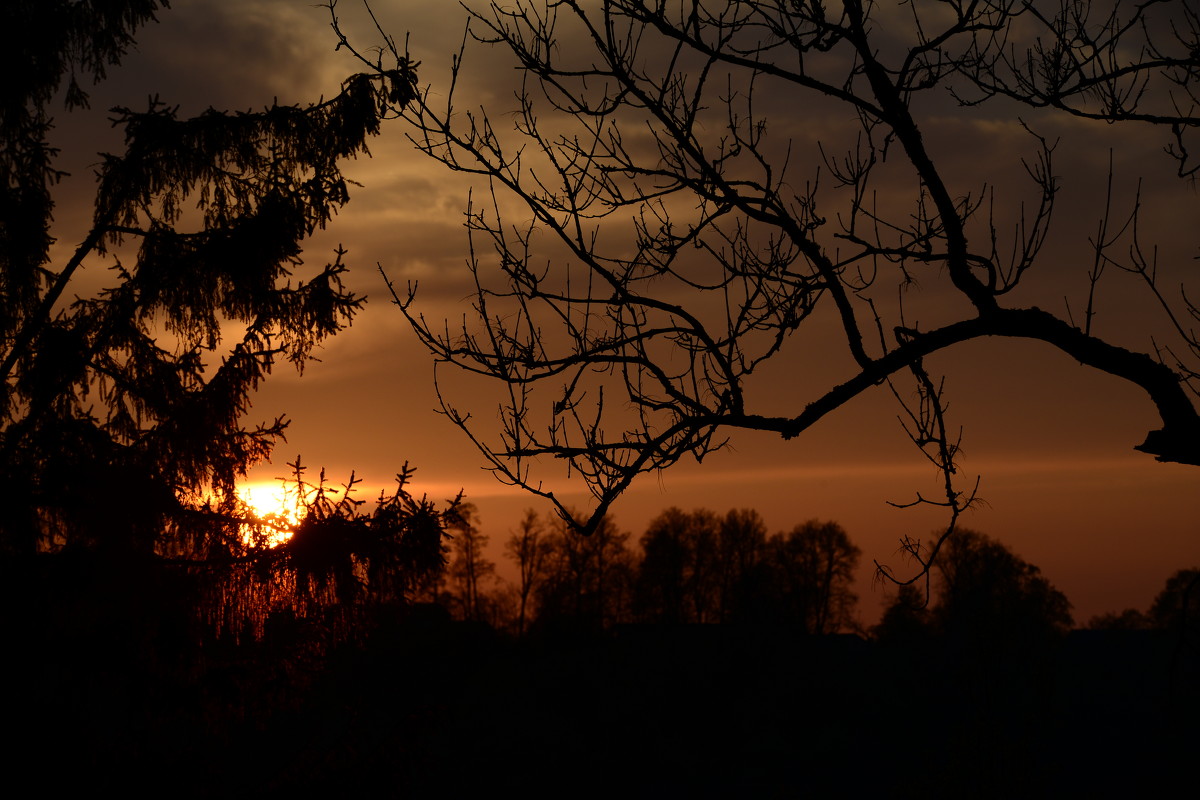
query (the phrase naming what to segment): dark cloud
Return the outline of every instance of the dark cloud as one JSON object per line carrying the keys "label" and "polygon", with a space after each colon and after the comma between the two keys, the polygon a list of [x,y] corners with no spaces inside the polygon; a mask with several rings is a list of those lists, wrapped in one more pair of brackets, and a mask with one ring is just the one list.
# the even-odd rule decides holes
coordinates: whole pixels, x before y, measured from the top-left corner
{"label": "dark cloud", "polygon": [[171,9],[161,14],[159,25],[147,27],[139,38],[138,48],[104,86],[103,96],[111,102],[136,106],[144,102],[147,93],[161,93],[163,101],[181,106],[181,114],[195,114],[211,106],[220,109],[262,108],[276,98],[282,103],[308,102],[337,91],[340,81],[352,71],[345,60],[334,55],[335,40],[321,9],[313,4],[291,0],[193,0],[174,4]]}

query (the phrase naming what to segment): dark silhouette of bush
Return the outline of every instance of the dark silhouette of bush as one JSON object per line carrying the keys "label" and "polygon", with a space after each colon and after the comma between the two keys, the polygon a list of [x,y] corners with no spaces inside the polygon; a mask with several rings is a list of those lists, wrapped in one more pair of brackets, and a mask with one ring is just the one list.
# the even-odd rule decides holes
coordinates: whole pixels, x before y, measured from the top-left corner
{"label": "dark silhouette of bush", "polygon": [[923,587],[912,584],[899,586],[896,595],[885,609],[878,624],[871,631],[874,638],[882,642],[897,643],[909,643],[926,639],[934,632],[927,595]]}

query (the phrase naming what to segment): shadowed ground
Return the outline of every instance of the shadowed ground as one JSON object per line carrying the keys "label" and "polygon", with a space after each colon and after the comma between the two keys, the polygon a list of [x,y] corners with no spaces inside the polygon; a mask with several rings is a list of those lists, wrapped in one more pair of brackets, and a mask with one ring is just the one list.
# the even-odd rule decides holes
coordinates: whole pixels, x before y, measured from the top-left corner
{"label": "shadowed ground", "polygon": [[[321,622],[276,620],[261,643],[197,645],[171,633],[180,618],[168,603],[134,604],[139,587],[126,582],[127,595],[91,602],[92,615],[12,614],[5,628],[21,643],[6,659],[17,668],[9,696],[19,743],[9,747],[10,763],[49,789],[144,789],[180,795],[380,792],[417,797],[512,789],[528,796],[717,797],[890,796],[894,797],[1133,796],[1187,775],[1198,742],[1196,661],[1182,658],[1171,635],[1145,632],[1077,632],[1041,654],[997,656],[939,640],[882,645],[851,636],[805,638],[786,628],[626,626],[604,636],[560,631],[515,643],[482,626],[451,622],[436,605],[380,611],[362,640],[321,647]],[[125,604],[126,624],[98,622]]]}

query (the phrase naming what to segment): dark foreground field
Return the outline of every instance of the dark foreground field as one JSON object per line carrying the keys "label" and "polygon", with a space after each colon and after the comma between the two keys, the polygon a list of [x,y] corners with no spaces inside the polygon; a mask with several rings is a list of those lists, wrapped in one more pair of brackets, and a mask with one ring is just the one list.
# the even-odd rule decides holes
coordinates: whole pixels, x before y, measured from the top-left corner
{"label": "dark foreground field", "polygon": [[325,647],[320,623],[277,623],[261,643],[196,645],[172,630],[165,610],[127,620],[21,614],[11,607],[7,728],[16,735],[4,753],[10,782],[33,778],[41,793],[116,791],[167,796],[332,796],[463,797],[480,792],[563,797],[913,797],[1148,796],[1178,780],[1194,788],[1197,747],[1197,661],[1166,634],[1077,632],[1042,651],[1021,653],[935,640],[886,645],[853,637],[803,638],[786,629],[640,626],[595,635],[561,630],[514,642],[484,627],[453,623],[436,606],[381,612],[359,642]]}

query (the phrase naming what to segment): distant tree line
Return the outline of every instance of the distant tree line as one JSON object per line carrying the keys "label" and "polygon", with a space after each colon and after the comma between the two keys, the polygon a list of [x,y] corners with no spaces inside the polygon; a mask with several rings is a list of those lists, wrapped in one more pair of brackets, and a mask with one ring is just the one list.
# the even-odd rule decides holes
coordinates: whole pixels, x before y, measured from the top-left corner
{"label": "distant tree line", "polygon": [[[502,578],[487,553],[491,537],[480,529],[477,512],[469,504],[457,525],[450,527],[449,564],[436,596],[455,618],[485,623],[514,634],[575,628],[598,630],[625,623],[786,625],[809,634],[855,633],[890,642],[946,637],[976,642],[1039,644],[1053,641],[1074,627],[1070,601],[1033,565],[996,540],[974,530],[961,529],[948,539],[926,580],[894,588],[878,624],[868,630],[859,622],[854,582],[861,552],[837,522],[810,520],[773,535],[754,509],[733,509],[723,515],[704,509],[667,508],[650,522],[635,546],[609,516],[590,537],[577,534],[563,521],[528,509],[504,543],[504,555],[516,568],[511,579]],[[1200,570],[1182,570],[1170,579],[1148,613],[1132,609],[1091,619],[1089,629],[1177,629],[1185,623],[1200,627]]]}
{"label": "distant tree line", "polygon": [[1093,630],[1169,630],[1200,639],[1200,567],[1178,570],[1166,582],[1163,588],[1146,611],[1133,608],[1099,615],[1090,620],[1087,627]]}
{"label": "distant tree line", "polygon": [[947,539],[934,564],[932,584],[917,583],[900,586],[872,632],[879,640],[909,642],[934,636],[940,636],[984,646],[1041,645],[1067,633],[1073,626],[1070,601],[1042,575],[1039,568],[1023,560],[1001,543],[973,530],[960,529]]}
{"label": "distant tree line", "polygon": [[467,524],[452,532],[451,559],[441,597],[458,618],[485,622],[515,633],[571,627],[598,630],[622,623],[786,624],[815,635],[860,630],[852,587],[861,552],[838,523],[811,520],[771,536],[757,511],[737,508],[722,515],[703,509],[688,512],[672,506],[652,520],[635,548],[629,544],[631,536],[607,516],[590,536],[578,535],[560,518],[544,519],[529,509],[505,543],[504,552],[517,568],[515,581],[501,580],[484,553],[489,539],[466,514]]}

